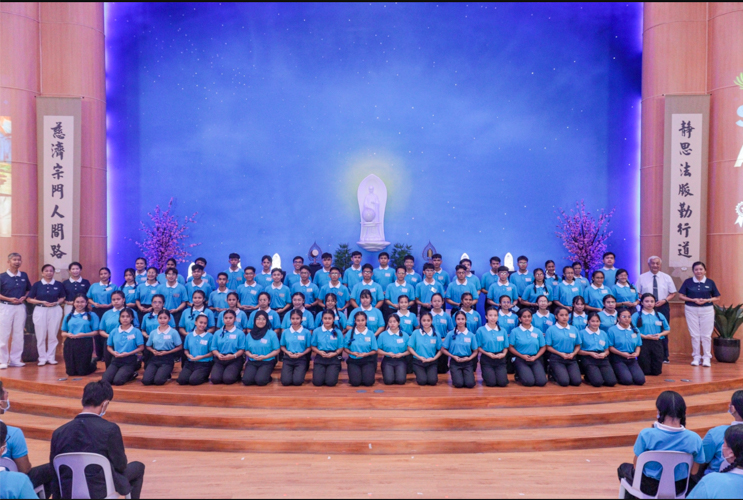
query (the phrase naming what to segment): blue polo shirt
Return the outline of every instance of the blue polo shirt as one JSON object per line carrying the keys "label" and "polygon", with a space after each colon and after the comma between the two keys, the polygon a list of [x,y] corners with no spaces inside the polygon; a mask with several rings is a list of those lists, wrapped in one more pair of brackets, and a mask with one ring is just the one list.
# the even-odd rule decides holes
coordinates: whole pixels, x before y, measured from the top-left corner
{"label": "blue polo shirt", "polygon": [[[705,277],[703,281],[696,281],[696,278],[688,278],[684,282],[679,290],[679,293],[693,299],[699,298],[704,299],[719,297],[720,295],[715,283],[712,280]],[[703,305],[699,305],[691,302],[685,302],[685,307],[713,307],[713,303],[707,303]]]}
{"label": "blue polo shirt", "polygon": [[351,268],[346,269],[343,275],[342,283],[347,286],[349,290],[353,290],[355,286],[363,280],[363,276],[361,266],[358,270]]}
{"label": "blue polo shirt", "polygon": [[546,316],[541,316],[538,310],[537,312],[533,314],[532,321],[532,325],[544,332],[546,332],[548,329],[556,324],[556,320],[553,314],[548,312]]}
{"label": "blue polo shirt", "polygon": [[202,278],[200,285],[194,284],[193,280],[188,282],[185,287],[187,294],[187,301],[192,302],[194,291],[201,290],[205,295],[205,300],[209,301],[208,300],[213,290],[214,290],[211,286],[206,280]]}
{"label": "blue polo shirt", "polygon": [[[722,456],[722,446],[724,443],[724,434],[731,425],[722,425],[710,429],[705,436],[702,443],[704,451],[705,458],[709,465],[705,470],[705,476],[711,473],[718,472],[724,460]],[[739,421],[735,425],[743,425]]]}
{"label": "blue polo shirt", "polygon": [[583,290],[590,285],[590,281],[585,277],[581,276],[578,276],[574,278],[575,282],[579,284],[581,288],[581,294]]}
{"label": "blue polo shirt", "polygon": [[312,304],[320,295],[320,291],[317,285],[310,281],[306,284],[304,284],[300,281],[293,284],[291,288],[291,293],[292,297],[295,293],[302,293],[305,298],[305,304]]}
{"label": "blue polo shirt", "polygon": [[177,347],[182,345],[180,334],[171,326],[166,332],[161,332],[158,328],[150,332],[150,336],[146,343],[146,347],[151,347],[157,351],[169,351],[174,349]]}
{"label": "blue polo shirt", "polygon": [[145,272],[141,274],[138,274],[135,269],[135,271],[134,278],[136,283],[139,284],[144,284],[147,280],[147,273],[146,269]]}
{"label": "blue polo shirt", "polygon": [[379,335],[377,339],[378,349],[393,354],[399,354],[407,352],[409,335],[400,329],[399,334],[392,333],[388,329]]}
{"label": "blue polo shirt", "polygon": [[[246,329],[248,324],[248,318],[246,313],[241,310],[237,310],[234,325],[236,327],[241,331]],[[218,314],[216,321],[218,329],[224,327],[224,322],[223,318],[226,311],[223,311]]]}
{"label": "blue polo shirt", "polygon": [[[302,327],[311,330],[315,328],[315,320],[311,312],[305,308],[302,312]],[[282,330],[290,329],[291,325],[291,309],[285,315],[281,323]]]}
{"label": "blue polo shirt", "polygon": [[[167,280],[166,273],[160,273],[157,278],[159,284],[163,285],[167,283]],[[179,274],[178,273],[176,283],[180,284],[185,286],[185,280],[183,276],[184,275]]]}
{"label": "blue polo shirt", "polygon": [[294,330],[292,326],[283,331],[280,341],[280,346],[285,347],[287,351],[295,354],[303,352],[311,346],[312,335],[311,330],[303,327],[298,331]]}
{"label": "blue polo shirt", "polygon": [[598,315],[601,321],[600,328],[601,330],[608,331],[612,327],[617,324],[618,316],[618,312],[615,311],[615,314],[611,315],[608,314],[603,310],[598,313]]}
{"label": "blue polo shirt", "polygon": [[481,285],[481,289],[483,289],[487,292],[493,284],[498,283],[499,279],[498,273],[494,273],[490,270],[482,275],[480,281]]}
{"label": "blue polo shirt", "polygon": [[255,281],[264,288],[270,287],[273,283],[272,272],[265,274],[261,271],[256,274]]}
{"label": "blue polo shirt", "polygon": [[448,311],[442,310],[441,314],[435,314],[432,310],[432,326],[434,331],[440,338],[443,342],[448,332],[454,329],[454,323],[450,313]]}
{"label": "blue polo shirt", "polygon": [[565,328],[563,328],[558,324],[547,329],[545,333],[545,345],[549,346],[558,351],[565,354],[569,354],[573,352],[575,347],[581,345],[581,337],[578,330],[574,327],[569,325]]}
{"label": "blue polo shirt", "polygon": [[579,331],[587,327],[587,315],[585,312],[580,315],[575,314],[571,313],[569,317],[569,324],[576,327]]}
{"label": "blue polo shirt", "polygon": [[289,288],[282,284],[279,288],[275,288],[272,284],[264,288],[264,292],[268,293],[271,298],[270,307],[275,310],[280,309],[291,303],[291,292]]}
{"label": "blue polo shirt", "polygon": [[505,332],[510,335],[511,331],[518,326],[519,320],[517,315],[509,311],[509,314],[504,314],[499,310],[498,323],[499,327]]}
{"label": "blue polo shirt", "polygon": [[372,278],[374,282],[378,283],[383,291],[392,283],[396,280],[396,270],[389,266],[385,269],[382,269],[381,267],[374,269]]}
{"label": "blue polo shirt", "polygon": [[[269,318],[269,327],[273,329],[281,329],[281,321],[280,317],[276,311],[270,309],[266,312]],[[254,319],[260,309],[255,309],[257,310],[252,311],[249,318],[247,328],[251,330],[254,326]]]}
{"label": "blue polo shirt", "polygon": [[[104,313],[99,323],[99,329],[105,332],[109,335],[120,326],[119,317],[122,310],[116,310],[115,308],[111,308]],[[132,322],[134,327],[137,328],[140,326],[138,315],[135,314]]]}
{"label": "blue polo shirt", "polygon": [[476,310],[472,309],[470,311],[466,311],[462,310],[466,315],[466,325],[468,330],[474,334],[482,325],[482,319],[480,315]]}
{"label": "blue polo shirt", "polygon": [[133,285],[123,284],[120,289],[124,293],[125,299],[125,303],[128,305],[133,305],[136,303],[137,291],[138,287],[136,283]]}
{"label": "blue polo shirt", "polygon": [[0,295],[11,298],[22,298],[31,288],[31,284],[27,274],[21,271],[16,275],[11,275],[9,271],[5,271],[7,272],[0,274]]}
{"label": "blue polo shirt", "polygon": [[[279,340],[275,331],[270,328],[266,333],[263,338],[256,340],[249,334],[245,336],[246,342],[245,350],[254,355],[264,356],[280,348]],[[262,361],[271,361],[276,358],[272,357]],[[249,358],[248,358],[248,362],[256,362]]]}
{"label": "blue polo shirt", "polygon": [[14,460],[28,456],[28,449],[24,434],[20,428],[7,425],[6,449],[2,456],[4,458],[9,458]]}
{"label": "blue polo shirt", "polygon": [[405,280],[413,289],[414,290],[416,289],[418,282],[419,284],[422,280],[422,276],[416,272],[411,273],[406,273]]}
{"label": "blue polo shirt", "polygon": [[628,353],[633,353],[636,349],[642,345],[642,341],[640,335],[634,332],[631,328],[625,329],[621,328],[618,324],[610,328],[607,333],[609,338],[610,344],[612,346],[620,352]]}
{"label": "blue polo shirt", "polygon": [[[207,281],[209,284],[212,290],[216,290],[218,287],[216,281],[212,276],[205,272],[202,276],[202,280]],[[189,283],[193,280],[193,276],[190,276],[187,281],[187,283]]]}
{"label": "blue polo shirt", "polygon": [[446,290],[445,298],[451,300],[456,303],[461,303],[461,296],[465,293],[470,293],[475,300],[479,295],[479,291],[472,280],[467,280],[463,285],[456,280],[450,283]]}
{"label": "blue polo shirt", "polygon": [[361,281],[355,285],[351,293],[351,297],[355,300],[357,304],[360,304],[360,293],[365,289],[370,291],[372,298],[372,306],[375,306],[377,302],[384,299],[385,297],[383,288],[377,283],[373,281],[368,283]]}
{"label": "blue polo shirt", "polygon": [[130,327],[129,331],[123,331],[120,327],[113,330],[107,340],[107,345],[113,347],[116,352],[123,353],[127,353],[133,351],[138,347],[144,345],[144,339],[141,330],[135,327]]}
{"label": "blue polo shirt", "polygon": [[532,273],[527,271],[526,273],[522,274],[518,271],[510,275],[509,281],[517,287],[519,297],[522,296],[526,288],[534,284],[534,277]]}
{"label": "blue polo shirt", "polygon": [[635,288],[628,284],[627,286],[623,286],[616,284],[611,288],[611,292],[615,297],[618,302],[633,302],[637,301],[639,297],[637,292]]}
{"label": "blue polo shirt", "polygon": [[403,316],[397,313],[400,318],[400,324],[399,326],[401,331],[408,335],[412,334],[413,331],[418,328],[419,324],[417,317],[408,310],[407,315]]}
{"label": "blue polo shirt", "polygon": [[355,327],[355,314],[360,311],[365,313],[367,317],[367,326],[374,333],[381,327],[385,326],[383,314],[379,309],[372,307],[368,310],[363,309],[361,306],[351,311],[348,317],[348,324],[352,325],[352,327]]}
{"label": "blue polo shirt", "polygon": [[569,284],[563,280],[555,289],[553,299],[558,301],[565,306],[572,307],[574,297],[581,295],[582,297],[582,289],[580,285],[574,281],[573,283]]}
{"label": "blue polo shirt", "polygon": [[258,305],[258,295],[263,291],[263,287],[261,287],[258,283],[254,281],[253,285],[248,285],[247,283],[243,283],[236,291],[239,296],[240,304],[244,306],[248,306],[253,307]]}
{"label": "blue polo shirt", "polygon": [[479,279],[476,275],[472,274],[471,274],[466,277],[466,278],[468,282],[469,283],[473,284],[476,290],[476,294],[473,297],[474,300],[477,301],[479,297],[481,286],[482,288],[481,283]]}
{"label": "blue polo shirt", "polygon": [[[347,318],[344,312],[336,310],[334,316],[334,327],[344,331],[347,325]],[[323,313],[321,310],[315,317],[314,324],[316,328],[323,327],[322,317]]]}
{"label": "blue polo shirt", "polygon": [[706,475],[703,478],[686,498],[694,500],[697,499],[718,499],[741,498],[743,490],[743,474],[739,473],[727,472],[729,473],[717,473]]}
{"label": "blue polo shirt", "polygon": [[181,316],[179,324],[179,328],[184,328],[186,332],[191,332],[195,330],[195,322],[199,315],[204,315],[207,317],[207,329],[215,327],[216,323],[213,311],[205,307],[201,311],[195,310],[191,307],[184,310]]}
{"label": "blue polo shirt", "polygon": [[415,300],[415,290],[414,286],[406,282],[402,286],[396,281],[387,286],[385,294],[385,298],[391,301],[394,305],[398,304],[399,298],[401,296],[407,296],[410,301]]}
{"label": "blue polo shirt", "polygon": [[[377,339],[373,332],[368,328],[362,333],[356,332],[354,328],[345,335],[344,343],[344,347],[353,352],[364,353],[375,351],[378,349]],[[349,354],[350,359],[361,359],[359,358]]]}
{"label": "blue polo shirt", "polygon": [[581,346],[582,350],[597,353],[606,351],[612,344],[611,343],[608,334],[604,331],[600,329],[595,333],[585,328],[580,331]]}
{"label": "blue polo shirt", "polygon": [[560,283],[561,282],[560,278],[556,275],[550,277],[545,274],[545,283],[549,288],[551,296],[556,297],[555,290]]}
{"label": "blue polo shirt", "polygon": [[423,280],[416,285],[416,298],[425,304],[430,304],[433,295],[437,293],[441,294],[443,298],[445,291],[443,287],[440,283],[435,280],[431,283],[428,283]]}
{"label": "blue polo shirt", "polygon": [[551,301],[551,295],[549,285],[545,286],[537,286],[533,284],[526,287],[521,296],[524,300],[530,303],[537,303],[537,299],[541,296],[546,296]]}
{"label": "blue polo shirt", "polygon": [[446,270],[442,269],[439,271],[435,271],[433,278],[441,284],[445,290],[451,282],[450,276]]}
{"label": "blue polo shirt", "polygon": [[442,338],[432,330],[430,335],[423,332],[422,329],[416,329],[410,336],[408,340],[408,346],[414,350],[421,358],[433,358],[441,348],[442,344]]}
{"label": "blue polo shirt", "polygon": [[238,270],[233,271],[229,268],[224,271],[228,276],[227,288],[232,290],[236,290],[239,286],[245,282],[244,274],[244,270],[238,267]]}
{"label": "blue polo shirt", "polygon": [[287,272],[283,282],[287,287],[291,288],[293,285],[301,280],[301,276],[300,273],[296,273],[296,275],[294,271],[290,271],[292,272]]}
{"label": "blue polo shirt", "polygon": [[136,290],[136,295],[135,300],[139,301],[141,305],[150,307],[152,302],[152,297],[158,293],[159,283],[152,285],[146,283],[138,286]]}
{"label": "blue polo shirt", "polygon": [[[143,331],[143,335],[148,336],[151,332],[159,327],[158,315],[151,312],[144,315],[142,320],[141,329]],[[175,322],[173,317],[171,314],[168,324],[170,327],[175,328]]]}
{"label": "blue polo shirt", "polygon": [[475,334],[468,330],[465,332],[458,332],[454,330],[448,333],[441,346],[446,349],[451,355],[459,357],[468,357],[475,351],[478,349],[478,342]]}
{"label": "blue polo shirt", "polygon": [[164,308],[169,310],[178,308],[183,303],[188,301],[188,294],[184,285],[178,284],[174,287],[170,287],[168,284],[158,286],[158,293],[163,295],[165,299]]}
{"label": "blue polo shirt", "polygon": [[312,282],[320,289],[331,281],[330,276],[330,272],[325,270],[322,268],[316,272]]}
{"label": "blue polo shirt", "polygon": [[64,289],[61,282],[52,279],[52,282],[47,283],[42,280],[34,283],[29,292],[28,297],[34,299],[47,302],[56,302],[60,299],[64,299],[66,296]]}
{"label": "blue polo shirt", "polygon": [[228,288],[221,292],[219,289],[212,291],[208,298],[208,303],[210,307],[221,309],[225,309],[229,307],[229,305],[227,302],[227,297],[232,291]]}
{"label": "blue polo shirt", "polygon": [[73,334],[90,333],[99,330],[99,318],[91,312],[79,313],[74,312],[66,316],[65,315],[62,325],[61,330],[68,333]]}
{"label": "blue polo shirt", "polygon": [[[196,357],[204,355],[211,352],[210,345],[214,334],[207,332],[201,335],[198,335],[194,332],[190,332],[184,340],[184,350],[187,350],[192,356]],[[197,361],[205,363],[213,360],[213,356],[208,357]]]}
{"label": "blue polo shirt", "polygon": [[70,278],[62,282],[66,294],[65,301],[72,302],[77,295],[80,294],[87,296],[88,289],[91,287],[90,283],[87,279],[80,278],[79,281],[74,281]]}
{"label": "blue polo shirt", "polygon": [[[676,429],[665,426],[656,422],[652,428],[641,429],[634,446],[634,454],[638,456],[647,451],[676,451],[691,454],[694,461],[699,464],[706,463],[701,437],[695,432],[682,428]],[[658,462],[648,462],[643,471],[643,475],[656,480],[660,480],[662,468]],[[676,467],[674,475],[676,481],[682,480],[688,477],[689,473],[687,464],[682,464]]]}
{"label": "blue polo shirt", "polygon": [[[632,323],[639,331],[643,335],[657,335],[664,331],[669,331],[670,328],[666,319],[662,313],[655,312],[649,314],[643,311],[639,312],[635,312],[632,316]],[[642,318],[642,326],[638,326],[637,324],[640,317]]]}
{"label": "blue polo shirt", "polygon": [[332,293],[336,296],[337,302],[336,306],[341,309],[346,305],[348,301],[351,297],[351,293],[347,287],[339,282],[337,287],[332,286],[330,282],[326,284],[320,289],[320,298],[324,304],[326,296],[330,293]]}
{"label": "blue polo shirt", "polygon": [[520,354],[532,356],[536,355],[540,349],[546,345],[543,332],[532,326],[530,330],[525,330],[521,325],[511,330],[509,337],[509,342]]}
{"label": "blue polo shirt", "polygon": [[227,330],[223,328],[218,329],[214,334],[211,340],[210,347],[210,351],[216,351],[223,355],[231,354],[235,354],[237,351],[246,349],[246,336],[242,330],[233,326],[233,330]]}
{"label": "blue polo shirt", "polygon": [[0,472],[0,498],[5,499],[29,499],[38,498],[29,477],[25,474],[17,472],[13,472],[2,469]]}
{"label": "blue polo shirt", "polygon": [[610,294],[610,289],[604,285],[599,288],[595,287],[595,285],[591,284],[583,290],[583,296],[587,305],[591,307],[599,308],[599,309],[603,308],[603,300],[605,296]]}
{"label": "blue polo shirt", "polygon": [[502,352],[509,347],[508,333],[501,329],[491,329],[487,324],[479,328],[476,333],[478,345],[481,349],[487,352],[497,354]]}
{"label": "blue polo shirt", "polygon": [[604,273],[604,282],[605,286],[609,286],[610,287],[615,285],[616,281],[616,274],[619,268],[614,268],[610,269],[604,268],[598,269]]}
{"label": "blue polo shirt", "polygon": [[344,337],[340,330],[336,329],[330,330],[326,330],[323,325],[313,331],[311,343],[311,346],[315,347],[319,350],[325,352],[333,352],[343,348],[344,346]]}
{"label": "blue polo shirt", "polygon": [[492,284],[488,290],[487,298],[495,302],[495,303],[499,303],[502,296],[506,296],[510,297],[513,304],[515,305],[519,297],[517,288],[513,283],[502,284],[499,282]]}
{"label": "blue polo shirt", "polygon": [[114,291],[118,290],[117,286],[111,283],[104,286],[99,281],[91,285],[88,291],[87,297],[96,303],[106,305],[111,304],[111,297]]}

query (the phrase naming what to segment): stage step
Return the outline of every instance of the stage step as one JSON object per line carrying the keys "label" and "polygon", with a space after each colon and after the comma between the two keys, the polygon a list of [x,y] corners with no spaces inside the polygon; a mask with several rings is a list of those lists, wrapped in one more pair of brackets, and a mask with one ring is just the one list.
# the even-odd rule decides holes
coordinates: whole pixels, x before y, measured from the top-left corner
{"label": "stage step", "polygon": [[[117,397],[107,414],[107,418],[117,423],[156,426],[180,426],[196,428],[275,430],[448,430],[484,430],[599,425],[652,420],[657,412],[652,401],[643,401],[579,405],[556,410],[552,407],[517,408],[434,410],[377,410],[371,414],[368,410],[356,410],[352,408],[341,410],[307,409],[253,409],[214,407],[204,406],[200,407],[119,402]],[[78,399],[55,396],[46,396],[14,390],[12,394],[13,413],[69,419],[80,413],[80,403]],[[728,407],[732,391],[686,397],[688,416],[723,413]]]}
{"label": "stage step", "polygon": [[[121,426],[126,447],[171,450],[248,452],[341,454],[346,453],[403,454],[456,453],[472,453],[584,449],[632,445],[641,429],[648,427],[649,421],[579,427],[496,430],[402,431],[373,431],[362,428],[350,431],[330,430],[308,432],[225,429],[194,429],[182,427],[156,427],[125,424]],[[9,414],[4,416],[5,422],[22,428],[27,437],[37,439],[50,439],[53,431],[66,420],[32,415]],[[710,427],[730,423],[730,415],[722,414],[688,418],[688,428],[704,435]]]}

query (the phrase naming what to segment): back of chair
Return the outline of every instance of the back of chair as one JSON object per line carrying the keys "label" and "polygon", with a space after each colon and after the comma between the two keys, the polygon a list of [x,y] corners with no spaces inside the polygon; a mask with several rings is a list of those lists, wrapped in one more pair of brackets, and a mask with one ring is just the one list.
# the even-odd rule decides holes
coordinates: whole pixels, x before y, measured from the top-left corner
{"label": "back of chair", "polygon": [[662,467],[662,471],[657,494],[655,498],[673,499],[680,498],[684,498],[688,488],[689,476],[686,480],[687,486],[683,493],[678,497],[676,493],[675,478],[675,467],[681,464],[686,464],[688,468],[688,473],[690,476],[693,459],[691,454],[673,451],[649,451],[643,453],[638,457],[634,475],[633,487],[639,491],[642,477],[642,472],[646,464],[650,462],[658,462]]}
{"label": "back of chair", "polygon": [[0,458],[0,468],[5,468],[7,471],[12,472],[18,472],[18,469],[16,464],[12,459],[8,458]]}
{"label": "back of chair", "polygon": [[91,453],[68,453],[58,455],[54,458],[53,465],[56,472],[61,490],[62,480],[60,470],[61,466],[65,466],[69,467],[72,473],[72,483],[71,498],[76,499],[90,499],[91,497],[86,478],[85,471],[88,466],[95,465],[100,466],[104,473],[107,492],[106,498],[118,498],[115,488],[113,478],[110,462],[104,456]]}

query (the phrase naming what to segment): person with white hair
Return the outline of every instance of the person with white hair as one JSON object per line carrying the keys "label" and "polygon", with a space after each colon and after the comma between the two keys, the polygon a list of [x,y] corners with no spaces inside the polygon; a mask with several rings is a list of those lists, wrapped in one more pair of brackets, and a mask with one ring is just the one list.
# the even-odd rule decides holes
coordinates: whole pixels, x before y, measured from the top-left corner
{"label": "person with white hair", "polygon": [[[670,325],[671,318],[669,302],[675,298],[677,291],[676,287],[670,275],[661,271],[662,261],[660,257],[654,255],[648,258],[648,271],[640,275],[635,285],[637,292],[640,296],[645,293],[649,293],[653,294],[656,300],[655,311],[660,313],[667,319]],[[668,336],[662,338],[664,353],[664,363],[669,363]]]}

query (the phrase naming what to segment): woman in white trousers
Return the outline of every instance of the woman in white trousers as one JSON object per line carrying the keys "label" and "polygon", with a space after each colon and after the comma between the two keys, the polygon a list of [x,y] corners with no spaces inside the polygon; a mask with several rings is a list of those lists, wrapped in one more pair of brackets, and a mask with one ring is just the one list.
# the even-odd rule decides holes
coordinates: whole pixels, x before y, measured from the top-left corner
{"label": "woman in white trousers", "polygon": [[[704,367],[710,367],[712,354],[711,347],[715,313],[713,304],[719,300],[720,294],[714,282],[706,277],[706,265],[701,262],[695,262],[692,267],[694,277],[686,280],[679,290],[679,296],[685,303],[685,315],[692,342],[692,353],[693,357],[692,366],[698,366],[701,360]],[[703,352],[699,349],[701,344]]]}
{"label": "woman in white trousers", "polygon": [[66,294],[62,283],[54,279],[55,267],[47,263],[41,269],[42,279],[31,287],[27,301],[35,306],[32,317],[34,323],[37,346],[39,356],[38,365],[43,366],[48,363],[53,365],[57,365],[56,356],[56,350],[58,343],[58,335],[64,310],[61,305],[65,300]]}

